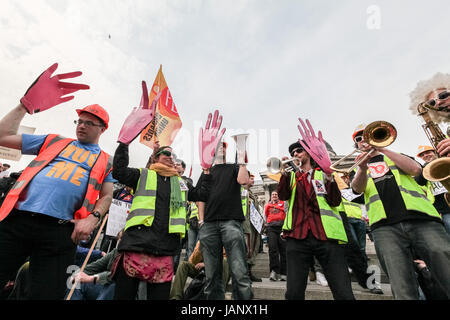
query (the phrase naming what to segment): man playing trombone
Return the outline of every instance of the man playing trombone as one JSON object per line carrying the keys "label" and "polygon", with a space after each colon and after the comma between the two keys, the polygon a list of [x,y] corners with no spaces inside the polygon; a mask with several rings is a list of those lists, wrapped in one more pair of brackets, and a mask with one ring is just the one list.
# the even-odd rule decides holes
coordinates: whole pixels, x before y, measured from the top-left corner
{"label": "man playing trombone", "polygon": [[303,129],[299,126],[298,127],[303,139],[290,145],[289,150],[290,155],[300,161],[300,171],[283,172],[277,191],[280,199],[289,201],[289,208],[283,226],[283,236],[286,240],[287,272],[287,290],[285,296],[287,300],[304,300],[308,275],[315,255],[323,267],[324,271],[334,298],[338,300],[354,300],[349,273],[341,244],[346,243],[347,239],[343,223],[338,210],[341,200],[341,194],[338,187],[331,174],[330,161],[326,147],[320,131],[317,138],[308,120],[307,121],[308,129],[300,118]]}
{"label": "man playing trombone", "polygon": [[390,150],[385,147],[375,147],[369,128],[360,125],[354,132],[353,137],[354,141],[361,153],[355,160],[358,165],[358,170],[351,184],[354,193],[364,193],[364,198],[370,225],[372,231],[376,252],[382,267],[389,278],[394,299],[419,299],[418,287],[414,269],[413,260],[417,258],[424,260],[450,298],[450,274],[447,269],[450,262],[450,238],[445,231],[439,214],[426,196],[423,189],[415,182],[414,177],[420,175],[422,169],[419,163],[407,156]]}

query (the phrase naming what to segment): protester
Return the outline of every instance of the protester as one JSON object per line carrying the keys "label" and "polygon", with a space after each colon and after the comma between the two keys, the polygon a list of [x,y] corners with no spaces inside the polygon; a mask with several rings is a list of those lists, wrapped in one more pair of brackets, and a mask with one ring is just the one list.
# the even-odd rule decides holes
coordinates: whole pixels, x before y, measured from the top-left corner
{"label": "protester", "polygon": [[101,150],[98,144],[100,137],[108,127],[109,117],[106,111],[96,104],[76,110],[79,117],[76,121],[76,140],[62,137],[54,134],[40,135],[17,134],[18,128],[26,113],[41,112],[63,102],[71,100],[74,96],[60,97],[82,89],[89,89],[87,85],[62,82],[59,79],[67,79],[79,76],[81,72],[61,74],[50,77],[57,68],[56,63],[38,77],[22,98],[19,105],[7,114],[0,122],[0,145],[20,150],[23,154],[38,155],[23,172],[9,192],[0,209],[0,287],[2,287],[19,268],[28,256],[30,257],[31,299],[62,299],[66,290],[67,269],[73,262],[77,243],[89,236],[109,207],[112,198],[113,180],[110,173],[111,165],[110,156]]}
{"label": "protester", "polygon": [[2,170],[0,170],[0,179],[3,178],[9,177],[10,173],[9,171],[10,167],[10,165],[6,163],[5,162],[2,166]]}
{"label": "protester", "polygon": [[347,237],[338,209],[341,202],[341,194],[329,167],[331,165],[325,143],[320,132],[317,138],[308,120],[309,131],[300,118],[303,129],[298,127],[303,139],[293,143],[289,147],[289,154],[300,162],[300,171],[282,174],[279,183],[277,192],[280,199],[289,201],[289,207],[283,227],[283,236],[286,240],[287,270],[287,290],[285,296],[287,300],[304,300],[308,276],[314,256],[316,257],[324,269],[324,273],[335,300],[350,300],[354,298],[342,244],[347,242]]}
{"label": "protester", "polygon": [[267,225],[267,230],[269,253],[269,264],[270,274],[269,279],[273,281],[282,280],[287,280],[286,276],[287,272],[286,261],[286,241],[281,238],[282,228],[286,214],[284,201],[279,200],[277,191],[273,191],[271,194],[271,199],[265,208],[265,213]]}
{"label": "protester", "polygon": [[[422,170],[420,164],[408,156],[383,148],[369,146],[363,137],[364,125],[358,125],[353,134],[353,139],[362,153],[356,157],[355,161],[359,163],[357,172],[351,184],[354,193],[364,193],[364,197],[377,255],[383,269],[389,277],[392,292],[395,299],[403,300],[412,299],[417,300],[419,296],[417,282],[414,273],[413,258],[411,250],[415,251],[428,266],[447,294],[450,298],[450,274],[447,269],[450,262],[450,237],[446,232],[439,214],[433,205],[427,198],[424,191],[413,178],[420,175]],[[367,159],[362,160],[370,150],[372,150]]]}
{"label": "protester", "polygon": [[241,194],[242,208],[244,213],[245,219],[242,225],[245,237],[246,246],[247,250],[247,262],[250,280],[253,282],[262,282],[262,279],[255,276],[252,272],[252,268],[255,264],[256,258],[259,252],[260,242],[260,237],[259,233],[252,224],[250,220],[250,209],[251,205],[257,206],[257,199],[253,194],[250,189],[254,184],[254,175],[249,173],[249,182],[246,186],[241,188]]}
{"label": "protester", "polygon": [[[141,109],[149,103],[143,102],[148,96],[143,82],[143,92],[140,109],[134,111],[126,119],[118,138],[119,145],[115,151],[113,176],[117,178],[119,182],[128,186],[135,190],[132,205],[128,215],[123,237],[118,247],[119,254],[114,263],[113,279],[116,281],[115,300],[131,300],[135,298],[140,280],[147,281],[147,300],[168,300],[174,271],[173,266],[173,257],[179,249],[180,239],[185,236],[186,214],[186,201],[204,201],[207,186],[202,185],[208,183],[209,175],[209,169],[204,169],[203,184],[194,188],[189,187],[178,174],[174,167],[173,149],[165,145],[153,151],[152,162],[148,168],[137,169],[128,167],[129,161],[128,146],[153,118],[157,100],[153,100],[151,109]],[[148,122],[141,122],[142,116],[148,110]],[[137,122],[139,126],[132,124]]]}

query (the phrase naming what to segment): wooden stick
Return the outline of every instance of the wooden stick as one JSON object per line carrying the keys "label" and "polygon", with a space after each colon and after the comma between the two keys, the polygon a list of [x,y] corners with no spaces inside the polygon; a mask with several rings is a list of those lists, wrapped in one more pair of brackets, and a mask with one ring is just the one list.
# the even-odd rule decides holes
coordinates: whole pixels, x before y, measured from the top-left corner
{"label": "wooden stick", "polygon": [[[85,267],[96,244],[103,228],[108,218],[108,214],[106,214],[99,229],[95,238],[85,259],[81,267],[79,273],[83,272]],[[66,299],[66,300],[70,300],[76,287],[78,283],[78,281],[75,276],[74,279],[74,283]]]}

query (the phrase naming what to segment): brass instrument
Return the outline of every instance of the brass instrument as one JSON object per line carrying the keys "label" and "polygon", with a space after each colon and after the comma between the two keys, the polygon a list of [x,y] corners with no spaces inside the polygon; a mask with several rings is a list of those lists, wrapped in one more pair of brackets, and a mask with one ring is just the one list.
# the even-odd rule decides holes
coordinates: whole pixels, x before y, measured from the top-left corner
{"label": "brass instrument", "polygon": [[[298,167],[300,167],[300,164],[295,164],[299,162],[299,159],[295,158],[294,157],[283,161],[275,157],[272,157],[267,160],[267,169],[270,173],[275,174],[286,172],[295,171],[299,171]],[[290,166],[286,168],[284,168],[285,163],[286,164],[290,164]]]}
{"label": "brass instrument", "polygon": [[[374,121],[365,127],[363,134],[364,141],[370,145],[374,147],[386,147],[393,143],[397,136],[397,132],[395,127],[390,123],[386,121]],[[360,150],[356,149],[352,152],[344,157],[333,163],[330,167],[333,171],[341,172],[347,174],[349,173],[362,162],[366,160],[376,149],[372,148],[365,156],[358,161],[353,164],[350,168],[346,169],[338,169],[337,165],[357,152],[360,152]]]}
{"label": "brass instrument", "polygon": [[[443,156],[430,162],[424,167],[423,171],[423,175],[426,180],[434,182],[439,182],[450,192],[450,157]],[[437,145],[446,138],[438,124],[432,121],[428,111],[430,111],[423,103],[419,104],[417,109],[419,115],[423,118],[425,122],[422,126],[433,148],[437,151]],[[449,195],[447,192],[446,196],[446,200],[449,204]]]}

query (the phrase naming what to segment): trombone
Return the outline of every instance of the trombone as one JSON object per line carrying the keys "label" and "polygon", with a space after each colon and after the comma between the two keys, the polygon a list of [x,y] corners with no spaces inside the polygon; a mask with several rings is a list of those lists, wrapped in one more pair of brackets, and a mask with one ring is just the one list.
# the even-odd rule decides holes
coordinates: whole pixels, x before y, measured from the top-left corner
{"label": "trombone", "polygon": [[336,166],[341,163],[352,155],[357,152],[362,152],[356,148],[353,152],[333,163],[330,167],[332,170],[348,174],[361,163],[364,161],[376,150],[375,147],[379,147],[383,148],[388,146],[394,142],[397,136],[397,131],[395,127],[390,123],[386,121],[374,121],[365,127],[363,134],[364,141],[373,147],[365,156],[358,161],[353,164],[350,168],[346,169],[340,169]]}
{"label": "trombone", "polygon": [[[267,160],[267,169],[270,173],[275,174],[286,172],[294,171],[298,171],[299,170],[300,164],[295,164],[299,162],[299,159],[293,157],[283,161],[275,157],[272,157]],[[284,168],[285,163],[286,164],[290,164],[290,166],[286,168]]]}

